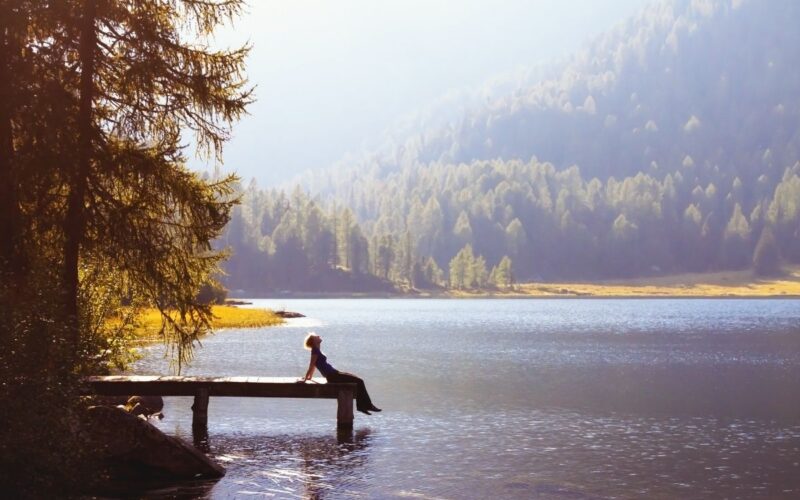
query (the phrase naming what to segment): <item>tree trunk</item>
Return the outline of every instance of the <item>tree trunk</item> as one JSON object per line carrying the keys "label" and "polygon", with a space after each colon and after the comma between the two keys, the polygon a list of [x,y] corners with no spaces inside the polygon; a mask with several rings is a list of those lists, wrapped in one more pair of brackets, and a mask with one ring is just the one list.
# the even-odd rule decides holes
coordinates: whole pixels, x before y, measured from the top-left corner
{"label": "tree trunk", "polygon": [[0,272],[5,272],[12,276],[20,272],[20,214],[17,199],[17,187],[12,165],[14,152],[13,148],[12,107],[14,101],[11,82],[12,29],[7,23],[11,22],[11,14],[5,5],[0,8]]}
{"label": "tree trunk", "polygon": [[79,347],[80,335],[78,300],[78,271],[80,248],[85,234],[85,201],[92,154],[92,108],[94,89],[95,56],[96,40],[95,25],[96,9],[95,0],[86,0],[82,16],[79,52],[81,71],[79,105],[77,125],[78,135],[78,159],[72,173],[64,228],[65,234],[63,272],[63,282],[64,308],[69,331],[68,346],[72,355],[76,354]]}

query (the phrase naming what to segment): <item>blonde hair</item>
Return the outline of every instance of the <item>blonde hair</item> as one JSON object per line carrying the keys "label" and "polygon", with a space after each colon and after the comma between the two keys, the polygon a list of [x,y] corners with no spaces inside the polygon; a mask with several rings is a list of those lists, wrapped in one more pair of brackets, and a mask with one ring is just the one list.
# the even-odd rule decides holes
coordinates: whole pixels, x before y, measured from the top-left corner
{"label": "blonde hair", "polygon": [[313,338],[317,335],[313,332],[309,332],[304,341],[304,347],[310,351],[313,347]]}

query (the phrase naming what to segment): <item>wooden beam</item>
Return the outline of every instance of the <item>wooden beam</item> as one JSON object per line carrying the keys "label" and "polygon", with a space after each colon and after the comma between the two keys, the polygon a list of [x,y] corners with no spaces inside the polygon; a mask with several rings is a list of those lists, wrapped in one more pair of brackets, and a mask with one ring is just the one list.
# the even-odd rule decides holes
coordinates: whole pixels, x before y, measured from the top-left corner
{"label": "wooden beam", "polygon": [[343,387],[339,389],[337,411],[337,428],[343,430],[352,429],[354,417],[353,414],[353,402],[355,391],[355,384],[340,384],[343,385],[348,385],[352,387]]}
{"label": "wooden beam", "polygon": [[245,377],[184,377],[166,376],[162,377],[144,376],[94,376],[85,378],[86,386],[83,394],[112,395],[149,395],[172,396],[196,396],[198,389],[207,389],[209,396],[248,397],[318,398],[338,399],[341,387],[350,387],[354,396],[356,384],[328,384],[322,379],[315,379],[315,383],[296,383],[293,378]]}

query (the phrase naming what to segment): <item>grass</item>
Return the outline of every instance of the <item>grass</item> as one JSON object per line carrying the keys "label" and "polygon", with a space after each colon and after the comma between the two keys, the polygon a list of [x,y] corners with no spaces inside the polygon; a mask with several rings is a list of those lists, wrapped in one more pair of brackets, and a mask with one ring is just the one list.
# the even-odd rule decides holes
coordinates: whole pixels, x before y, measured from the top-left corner
{"label": "grass", "polygon": [[[227,328],[254,328],[277,325],[283,323],[283,319],[270,310],[263,309],[243,308],[225,305],[216,305],[211,307],[213,315],[212,330]],[[155,339],[161,327],[161,316],[157,309],[152,308],[144,311],[138,318],[140,325],[137,329],[137,336],[144,340]]]}
{"label": "grass", "polygon": [[751,270],[708,273],[693,273],[656,277],[588,282],[532,283],[517,284],[513,291],[489,293],[458,293],[453,296],[479,296],[483,295],[515,297],[682,297],[769,297],[800,296],[800,266],[785,268],[785,272],[781,277],[767,278],[755,276]]}

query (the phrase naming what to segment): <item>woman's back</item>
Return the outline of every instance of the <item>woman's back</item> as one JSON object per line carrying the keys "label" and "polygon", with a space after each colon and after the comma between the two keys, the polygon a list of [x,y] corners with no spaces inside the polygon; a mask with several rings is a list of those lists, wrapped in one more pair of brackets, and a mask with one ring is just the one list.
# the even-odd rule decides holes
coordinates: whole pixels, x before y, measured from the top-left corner
{"label": "woman's back", "polygon": [[331,365],[327,361],[327,356],[323,354],[319,348],[313,346],[311,353],[316,355],[316,360],[315,365],[322,375],[326,378],[331,375],[337,373],[337,370]]}

